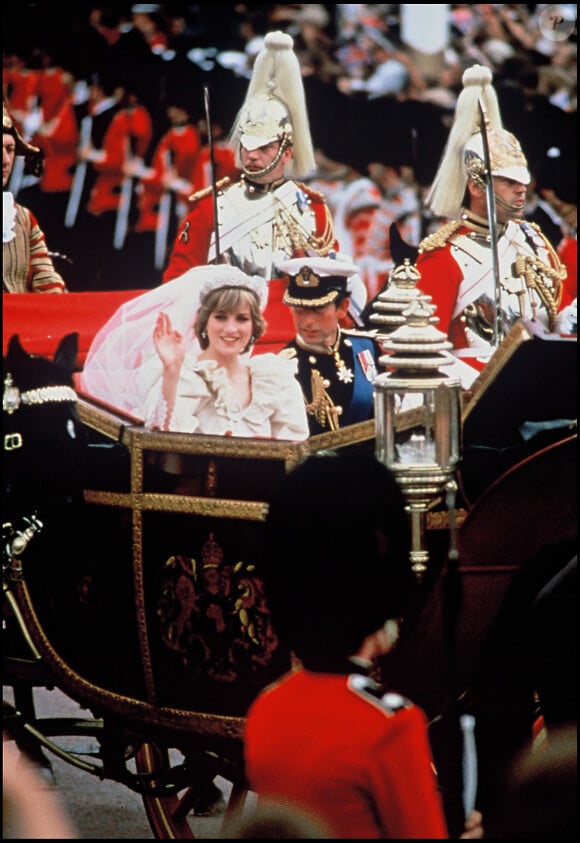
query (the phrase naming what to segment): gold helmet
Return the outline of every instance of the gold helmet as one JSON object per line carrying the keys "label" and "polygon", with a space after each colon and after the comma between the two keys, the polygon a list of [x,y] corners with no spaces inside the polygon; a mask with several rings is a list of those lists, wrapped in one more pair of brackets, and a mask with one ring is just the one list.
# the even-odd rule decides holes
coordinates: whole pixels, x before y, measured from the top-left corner
{"label": "gold helmet", "polygon": [[281,141],[281,151],[290,145],[293,149],[293,157],[288,166],[289,174],[302,178],[314,171],[315,167],[314,153],[306,106],[306,99],[299,62],[293,50],[294,41],[289,34],[276,31],[265,35],[263,48],[257,56],[244,103],[239,111],[230,135],[230,140],[237,156],[237,165],[243,170],[239,156],[240,144],[250,151],[274,141]]}
{"label": "gold helmet", "polygon": [[15,139],[15,154],[25,156],[25,164],[24,171],[25,175],[32,175],[39,178],[42,175],[44,167],[44,152],[39,148],[25,141],[14,124],[14,122],[6,107],[5,101],[3,101],[3,134],[9,134]]}

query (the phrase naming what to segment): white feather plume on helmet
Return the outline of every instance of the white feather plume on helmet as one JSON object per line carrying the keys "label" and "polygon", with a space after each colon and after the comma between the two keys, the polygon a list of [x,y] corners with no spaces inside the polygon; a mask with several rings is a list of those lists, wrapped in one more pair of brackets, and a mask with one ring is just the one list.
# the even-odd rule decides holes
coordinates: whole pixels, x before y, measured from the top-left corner
{"label": "white feather plume on helmet", "polygon": [[525,157],[516,138],[503,128],[496,91],[492,84],[492,74],[488,67],[476,65],[463,72],[463,89],[458,97],[453,125],[434,180],[425,203],[436,216],[455,218],[460,212],[466,188],[468,177],[485,173],[481,127],[480,102],[484,113],[493,175],[506,175],[527,185],[530,179]]}
{"label": "white feather plume on helmet", "polygon": [[294,43],[291,35],[276,30],[265,35],[263,48],[257,56],[245,100],[237,116],[229,138],[240,166],[239,155],[240,143],[250,150],[277,140],[293,147],[293,157],[288,166],[289,174],[303,179],[315,169],[315,160],[306,105],[306,99],[299,62],[293,49]]}

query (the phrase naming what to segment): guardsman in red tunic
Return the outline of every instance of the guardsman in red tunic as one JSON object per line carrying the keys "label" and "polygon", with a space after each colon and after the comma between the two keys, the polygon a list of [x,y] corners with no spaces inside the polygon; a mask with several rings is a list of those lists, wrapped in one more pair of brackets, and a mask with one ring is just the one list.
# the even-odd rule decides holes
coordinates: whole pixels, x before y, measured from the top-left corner
{"label": "guardsman in red tunic", "polygon": [[160,283],[170,247],[176,235],[178,224],[187,212],[187,200],[194,186],[194,174],[201,147],[200,133],[191,120],[192,113],[191,98],[186,95],[174,94],[169,101],[166,111],[170,126],[157,143],[148,167],[142,159],[135,159],[126,165],[125,172],[139,180],[136,190],[137,217],[129,235],[127,245],[135,271],[140,273],[143,279],[143,286],[156,286]]}
{"label": "guardsman in red tunic", "polygon": [[[413,577],[409,560],[410,537],[404,497],[395,477],[370,452],[339,449],[336,453],[312,456],[289,473],[270,501],[258,574],[264,583],[272,625],[280,645],[294,652],[297,667],[260,692],[247,713],[244,740],[246,774],[259,803],[273,801],[315,817],[331,839],[438,839],[450,836],[432,755],[426,714],[419,706],[376,679],[380,660],[396,646],[401,620],[412,625]],[[474,828],[461,836],[482,837],[481,814],[473,810],[466,824]],[[352,528],[342,527],[345,515]]]}
{"label": "guardsman in red tunic", "polygon": [[[73,180],[73,175],[77,161],[77,150],[79,142],[79,128],[76,116],[73,95],[74,78],[68,73],[69,86],[67,94],[63,96],[57,108],[55,101],[54,110],[47,112],[42,107],[43,121],[30,141],[43,150],[45,154],[45,165],[43,174],[37,184],[26,191],[26,201],[32,207],[42,209],[44,231],[51,246],[57,253],[68,256],[69,242],[71,238],[71,231],[67,231],[63,225]],[[45,117],[47,113],[51,114],[50,118]]]}
{"label": "guardsman in red tunic", "polygon": [[[90,289],[123,289],[143,286],[143,280],[128,259],[123,260],[123,249],[136,209],[134,196],[136,181],[127,167],[145,158],[152,138],[152,122],[148,111],[140,102],[134,89],[123,91],[114,87],[114,80],[102,76],[91,79],[90,113],[81,123],[81,141],[79,153],[80,166],[87,165],[88,201],[84,204],[87,188],[82,189],[81,210],[79,218],[77,262],[87,275],[80,281]],[[86,120],[92,121],[88,143],[84,135]],[[74,182],[71,197],[76,190]]]}
{"label": "guardsman in red tunic", "polygon": [[200,133],[191,121],[190,114],[184,104],[172,103],[167,109],[170,127],[160,139],[153,154],[150,167],[135,171],[140,180],[138,208],[139,206],[139,217],[135,225],[135,232],[153,231],[157,230],[159,209],[162,198],[168,193],[185,202],[190,194],[194,183],[195,166],[201,149]]}

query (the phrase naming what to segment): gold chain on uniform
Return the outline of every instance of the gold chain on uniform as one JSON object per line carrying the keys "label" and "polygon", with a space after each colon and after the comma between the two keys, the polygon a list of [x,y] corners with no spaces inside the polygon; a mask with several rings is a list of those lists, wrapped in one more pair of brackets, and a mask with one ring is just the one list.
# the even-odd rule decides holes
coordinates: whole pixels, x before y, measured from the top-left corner
{"label": "gold chain on uniform", "polygon": [[339,417],[341,410],[334,403],[331,397],[325,389],[325,382],[318,369],[313,369],[311,373],[311,381],[312,401],[306,404],[306,409],[308,414],[314,417],[319,424],[324,427],[327,425],[333,432],[339,428]]}
{"label": "gold chain on uniform", "polygon": [[296,249],[312,249],[321,255],[327,252],[332,248],[334,241],[334,231],[331,219],[326,215],[325,229],[321,235],[309,234],[305,230],[283,203],[274,195],[274,241],[277,245],[281,243],[285,249],[291,253]]}
{"label": "gold chain on uniform", "polygon": [[567,276],[567,269],[561,262],[553,246],[546,240],[546,245],[555,264],[555,268],[543,262],[536,257],[521,255],[516,256],[515,267],[516,273],[523,278],[528,289],[534,289],[547,310],[549,321],[549,331],[554,330],[562,296],[563,288],[562,283]]}

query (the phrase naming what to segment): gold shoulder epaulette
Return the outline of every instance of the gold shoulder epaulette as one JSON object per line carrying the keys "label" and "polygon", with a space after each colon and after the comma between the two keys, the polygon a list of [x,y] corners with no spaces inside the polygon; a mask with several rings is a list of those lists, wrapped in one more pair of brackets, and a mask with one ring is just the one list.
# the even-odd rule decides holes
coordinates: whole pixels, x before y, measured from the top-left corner
{"label": "gold shoulder epaulette", "polygon": [[441,229],[426,237],[419,243],[419,252],[428,252],[444,246],[452,236],[462,225],[462,221],[458,220],[454,220],[444,225]]}
{"label": "gold shoulder epaulette", "polygon": [[528,225],[535,229],[538,233],[543,234],[543,233],[539,224],[533,221],[526,221]]}
{"label": "gold shoulder epaulette", "polygon": [[278,352],[278,356],[287,359],[294,359],[297,355],[296,349],[292,347],[287,348],[283,348]]}
{"label": "gold shoulder epaulette", "polygon": [[[192,194],[188,197],[188,201],[196,201],[209,195],[212,193],[213,187],[209,186],[205,188]],[[230,177],[225,177],[217,182],[215,187],[219,190],[227,186],[231,183]]]}
{"label": "gold shoulder epaulette", "polygon": [[310,196],[318,200],[326,203],[326,199],[323,193],[314,189],[308,185],[302,182],[296,182],[297,186],[303,189]]}

